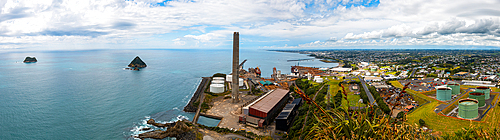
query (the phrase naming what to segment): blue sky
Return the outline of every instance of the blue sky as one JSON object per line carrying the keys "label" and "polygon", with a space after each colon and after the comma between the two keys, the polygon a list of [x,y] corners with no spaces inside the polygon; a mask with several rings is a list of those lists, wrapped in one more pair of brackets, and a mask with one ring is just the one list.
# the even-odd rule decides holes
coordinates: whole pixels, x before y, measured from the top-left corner
{"label": "blue sky", "polygon": [[500,1],[496,0],[471,1],[467,0],[441,0],[437,1],[411,0],[259,0],[252,1],[222,0],[106,0],[97,2],[84,0],[40,0],[32,1],[4,0],[0,3],[0,51],[11,50],[70,50],[93,49],[149,49],[153,48],[176,49],[230,49],[232,44],[232,32],[239,31],[241,47],[251,49],[274,49],[278,48],[289,49],[332,49],[364,46],[368,48],[385,48],[392,46],[410,46],[415,49],[424,46],[455,46],[481,48],[481,46],[500,47]]}

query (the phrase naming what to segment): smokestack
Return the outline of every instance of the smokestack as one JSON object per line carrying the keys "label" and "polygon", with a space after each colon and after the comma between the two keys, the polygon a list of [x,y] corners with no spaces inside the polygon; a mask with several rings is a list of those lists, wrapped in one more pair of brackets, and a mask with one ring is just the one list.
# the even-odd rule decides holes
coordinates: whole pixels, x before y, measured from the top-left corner
{"label": "smokestack", "polygon": [[234,32],[233,37],[233,54],[232,79],[232,91],[233,103],[238,103],[239,99],[238,100],[239,92],[239,53],[239,32]]}

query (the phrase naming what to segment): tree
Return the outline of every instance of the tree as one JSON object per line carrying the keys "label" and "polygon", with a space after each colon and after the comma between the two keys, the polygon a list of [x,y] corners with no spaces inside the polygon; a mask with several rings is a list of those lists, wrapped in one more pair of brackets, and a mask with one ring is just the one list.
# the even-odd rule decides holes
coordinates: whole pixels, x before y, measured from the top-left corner
{"label": "tree", "polygon": [[419,119],[419,123],[421,127],[424,126],[425,126],[425,121],[423,119]]}
{"label": "tree", "polygon": [[401,119],[404,117],[405,113],[406,112],[402,111],[398,113],[396,117],[396,118]]}
{"label": "tree", "polygon": [[341,106],[343,95],[342,97],[342,93],[341,90],[338,90],[338,93],[333,97],[334,101],[334,104],[331,105],[333,105],[332,108],[336,108]]}

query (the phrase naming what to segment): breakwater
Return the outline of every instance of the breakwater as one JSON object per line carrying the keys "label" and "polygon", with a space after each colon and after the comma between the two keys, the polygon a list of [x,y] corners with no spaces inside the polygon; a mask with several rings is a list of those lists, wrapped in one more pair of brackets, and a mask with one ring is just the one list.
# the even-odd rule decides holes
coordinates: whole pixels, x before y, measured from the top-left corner
{"label": "breakwater", "polygon": [[194,94],[188,104],[184,107],[183,111],[188,112],[196,112],[198,107],[199,106],[194,106],[193,104],[198,101],[200,96],[205,90],[209,81],[210,81],[210,77],[203,77],[203,78]]}

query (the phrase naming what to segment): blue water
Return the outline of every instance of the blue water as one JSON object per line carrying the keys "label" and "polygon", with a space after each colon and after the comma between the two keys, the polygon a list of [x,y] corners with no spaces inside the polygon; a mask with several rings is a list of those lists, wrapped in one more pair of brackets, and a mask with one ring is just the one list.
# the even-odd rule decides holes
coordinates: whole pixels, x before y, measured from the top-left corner
{"label": "blue water", "polygon": [[[91,51],[61,51],[39,52],[20,52],[0,53],[0,139],[130,139],[130,136],[139,133],[138,129],[145,127],[145,121],[150,118],[165,122],[174,121],[180,119],[192,119],[194,113],[186,113],[182,111],[200,82],[202,77],[211,75],[218,72],[229,73],[231,69],[231,50],[93,50]],[[305,55],[292,53],[287,53],[258,50],[240,50],[240,61],[248,59],[244,68],[260,66],[263,76],[270,77],[273,66],[284,73],[290,73],[290,67],[298,62],[286,62],[287,59],[297,59],[310,58]],[[135,56],[139,56],[149,66],[139,71],[123,70]],[[324,63],[317,61],[299,62],[302,66],[333,67],[338,64]],[[29,64],[21,63],[26,56],[36,56],[38,62]],[[208,119],[200,119],[200,122],[212,126],[217,125],[218,120]]]}

